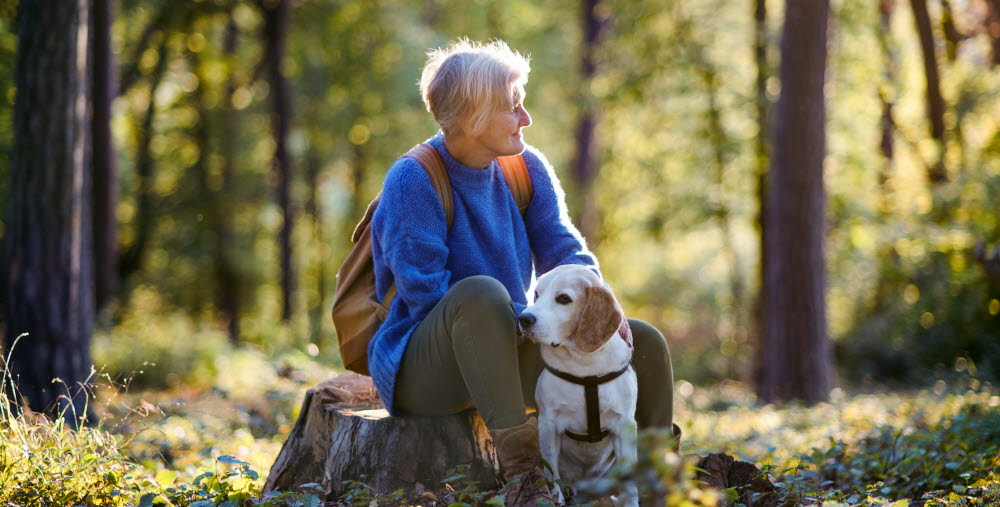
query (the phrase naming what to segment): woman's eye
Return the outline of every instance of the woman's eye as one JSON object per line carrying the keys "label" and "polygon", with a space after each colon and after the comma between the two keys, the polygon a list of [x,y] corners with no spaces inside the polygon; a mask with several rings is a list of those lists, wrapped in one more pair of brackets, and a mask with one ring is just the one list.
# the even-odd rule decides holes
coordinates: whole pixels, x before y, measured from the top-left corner
{"label": "woman's eye", "polygon": [[555,299],[555,300],[558,304],[562,304],[564,305],[572,303],[572,300],[568,295],[564,294],[559,294]]}

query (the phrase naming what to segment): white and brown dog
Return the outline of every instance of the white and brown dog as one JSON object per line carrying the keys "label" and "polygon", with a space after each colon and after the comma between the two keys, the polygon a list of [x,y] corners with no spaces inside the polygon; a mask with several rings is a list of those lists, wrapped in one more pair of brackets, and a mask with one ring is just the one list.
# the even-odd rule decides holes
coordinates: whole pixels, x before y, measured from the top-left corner
{"label": "white and brown dog", "polygon": [[[637,459],[635,410],[637,397],[637,379],[631,365],[632,351],[631,336],[620,305],[607,285],[588,266],[564,265],[551,270],[538,280],[534,301],[519,317],[522,333],[539,344],[545,368],[538,379],[535,396],[539,411],[539,438],[542,457],[553,467],[554,479],[573,481],[601,476],[617,461],[633,465]],[[622,499],[625,505],[638,505],[635,488],[631,486]],[[561,492],[557,495],[561,504],[563,498]]]}

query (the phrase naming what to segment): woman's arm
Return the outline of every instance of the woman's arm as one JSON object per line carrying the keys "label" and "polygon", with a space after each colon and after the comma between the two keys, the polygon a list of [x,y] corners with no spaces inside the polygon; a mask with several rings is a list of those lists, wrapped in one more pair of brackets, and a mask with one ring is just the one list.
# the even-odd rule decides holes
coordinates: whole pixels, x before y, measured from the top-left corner
{"label": "woman's arm", "polygon": [[578,264],[591,266],[599,274],[597,258],[587,249],[584,240],[569,218],[565,202],[565,195],[551,166],[541,153],[529,145],[523,155],[531,178],[533,189],[533,196],[525,216],[525,223],[539,275],[563,264]]}
{"label": "woman's arm", "polygon": [[[376,261],[376,291],[382,298],[391,284],[395,283],[397,291],[396,299],[400,299],[405,303],[411,319],[421,321],[445,294],[449,286],[451,274],[446,268],[449,250],[446,243],[447,226],[442,206],[426,172],[415,160],[404,158],[397,162],[386,176],[380,203],[374,215],[372,232]],[[390,271],[379,270],[379,264],[383,264]]]}

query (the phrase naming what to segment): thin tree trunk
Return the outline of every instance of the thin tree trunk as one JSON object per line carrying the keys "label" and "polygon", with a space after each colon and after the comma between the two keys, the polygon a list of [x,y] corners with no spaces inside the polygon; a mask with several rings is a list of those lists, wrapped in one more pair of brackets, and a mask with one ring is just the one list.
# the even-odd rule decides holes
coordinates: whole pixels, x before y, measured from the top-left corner
{"label": "thin tree trunk", "polygon": [[766,219],[768,231],[767,257],[764,261],[764,327],[761,377],[757,387],[758,398],[767,402],[794,399],[816,402],[827,399],[830,387],[832,362],[825,315],[825,268],[823,243],[825,231],[825,195],[823,183],[823,161],[825,154],[825,108],[824,91],[829,4],[827,0],[806,2],[787,0],[782,43],[780,73],[782,91],[776,107],[770,184]]}
{"label": "thin tree trunk", "polygon": [[754,380],[759,381],[761,373],[755,368],[763,363],[761,340],[763,333],[763,318],[764,282],[763,261],[767,256],[767,231],[765,218],[767,202],[768,178],[768,169],[770,153],[769,138],[770,127],[769,112],[771,105],[768,97],[766,84],[771,72],[767,57],[768,39],[766,0],[754,0],[754,60],[756,69],[755,84],[755,109],[758,131],[754,145],[755,155],[756,189],[758,208],[756,219],[759,240],[758,289],[753,310],[754,325],[755,361]]}
{"label": "thin tree trunk", "polygon": [[[14,148],[11,164],[11,189],[3,252],[6,283],[5,348],[11,352],[12,363],[6,366],[21,398],[34,410],[66,418],[75,427],[87,413],[85,384],[91,372],[90,341],[94,318],[91,211],[90,124],[90,68],[88,38],[90,3],[85,0],[60,2],[57,6],[38,0],[21,0],[17,18],[18,46],[14,81],[18,90],[14,111]],[[20,334],[27,333],[14,347]]]}
{"label": "thin tree trunk", "polygon": [[[713,65],[703,56],[701,67],[701,74],[708,93],[708,107],[706,113],[708,138],[713,151],[713,162],[715,174],[715,197],[712,202],[713,212],[719,227],[722,253],[729,268],[729,281],[731,301],[729,310],[734,330],[743,327],[745,309],[743,276],[738,253],[733,243],[729,218],[730,210],[727,205],[724,184],[725,178],[726,150],[729,140],[722,122],[722,110],[718,103],[719,86],[718,81],[718,73]],[[729,374],[733,379],[739,376],[734,361],[729,364]]]}
{"label": "thin tree trunk", "polygon": [[[320,158],[314,146],[309,146],[306,157],[306,175],[310,191],[304,209],[313,227],[314,245],[320,246],[326,244],[322,212],[319,205],[321,188],[320,178],[321,168]],[[308,308],[311,342],[321,344],[321,324],[325,314],[323,306],[324,297],[327,293],[325,255],[316,256],[316,298],[308,301]]]}
{"label": "thin tree trunk", "polygon": [[581,77],[582,104],[576,130],[576,148],[572,168],[579,198],[578,213],[575,221],[582,235],[593,245],[597,240],[599,221],[599,210],[593,191],[593,184],[597,175],[597,155],[598,149],[595,131],[599,113],[590,92],[590,84],[598,72],[598,67],[596,54],[603,36],[610,24],[609,5],[598,0],[581,0],[583,36],[582,44]]}
{"label": "thin tree trunk", "polygon": [[882,81],[877,90],[882,107],[879,149],[883,157],[883,163],[878,175],[879,197],[879,214],[883,217],[887,216],[890,210],[888,183],[893,169],[894,151],[894,134],[895,128],[893,114],[895,93],[885,90],[896,90],[896,79],[898,64],[898,56],[890,37],[892,16],[895,9],[895,0],[880,0],[878,7],[879,11],[880,27],[877,36],[883,59],[883,72]]}
{"label": "thin tree trunk", "polygon": [[949,61],[954,62],[957,58],[957,54],[958,46],[964,38],[962,34],[957,30],[951,5],[950,0],[940,0],[942,15],[941,24],[946,43],[946,54]]}
{"label": "thin tree trunk", "polygon": [[293,315],[294,273],[291,237],[294,221],[291,199],[291,187],[292,171],[287,145],[291,119],[291,106],[287,80],[284,75],[283,68],[290,14],[290,2],[286,0],[261,0],[260,4],[264,17],[264,29],[266,41],[266,57],[268,77],[272,99],[272,127],[275,143],[275,153],[273,159],[273,168],[277,184],[277,201],[283,217],[279,238],[281,257],[282,319],[287,322]]}
{"label": "thin tree trunk", "polygon": [[987,0],[989,12],[984,23],[986,32],[990,39],[992,51],[992,58],[991,62],[994,67],[1000,65],[1000,0]]}
{"label": "thin tree trunk", "polygon": [[947,181],[947,174],[943,164],[944,146],[944,102],[940,88],[940,80],[935,47],[930,18],[927,8],[926,0],[910,0],[916,28],[920,40],[926,81],[926,99],[928,120],[930,124],[930,133],[938,148],[936,159],[928,169],[928,180],[932,183],[939,183]]}
{"label": "thin tree trunk", "polygon": [[233,202],[236,159],[236,143],[239,133],[239,113],[231,103],[236,89],[234,70],[237,60],[236,53],[239,31],[234,19],[230,16],[225,31],[223,50],[229,73],[221,111],[221,130],[224,134],[219,139],[222,162],[221,175],[221,190],[214,200],[219,208],[216,229],[215,267],[217,282],[217,303],[223,319],[227,326],[229,341],[234,345],[240,343],[240,300],[242,288],[239,274],[236,265],[236,256],[234,246],[233,214],[234,209]]}
{"label": "thin tree trunk", "polygon": [[364,188],[367,160],[367,155],[364,145],[360,145],[352,144],[352,180],[351,203],[350,209],[351,213],[349,222],[347,226],[349,231],[360,220],[364,213],[368,203],[360,197]]}
{"label": "thin tree trunk", "polygon": [[93,69],[92,92],[93,107],[92,126],[93,206],[95,306],[99,311],[109,302],[117,288],[117,223],[116,212],[118,201],[118,172],[113,140],[110,127],[112,103],[116,95],[114,74],[115,60],[111,49],[110,32],[115,10],[114,0],[93,0],[93,22],[92,47]]}
{"label": "thin tree trunk", "polygon": [[[134,227],[135,232],[133,242],[126,248],[122,249],[118,264],[119,280],[125,280],[144,266],[149,243],[155,227],[155,195],[154,184],[156,173],[156,166],[151,147],[156,114],[156,92],[164,74],[168,61],[168,48],[164,38],[159,48],[159,58],[149,78],[150,86],[147,108],[138,136],[136,159],[137,190],[136,199],[136,215]],[[126,299],[128,294],[123,291],[119,296]]]}

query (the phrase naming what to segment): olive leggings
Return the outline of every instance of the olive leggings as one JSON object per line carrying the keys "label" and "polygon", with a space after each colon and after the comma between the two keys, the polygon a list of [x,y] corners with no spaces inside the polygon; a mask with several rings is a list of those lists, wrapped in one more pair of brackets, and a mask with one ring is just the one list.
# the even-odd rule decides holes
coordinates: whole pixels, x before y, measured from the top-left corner
{"label": "olive leggings", "polygon": [[[506,429],[527,421],[526,407],[535,408],[535,384],[544,366],[536,343],[518,344],[513,304],[505,287],[489,276],[472,276],[456,283],[415,330],[406,348],[396,385],[396,408],[404,414],[430,416],[454,414],[475,407],[489,429]],[[670,428],[672,423],[673,379],[669,350],[662,333],[643,321],[629,319],[634,343],[633,365],[639,381],[636,420],[639,428]]]}

